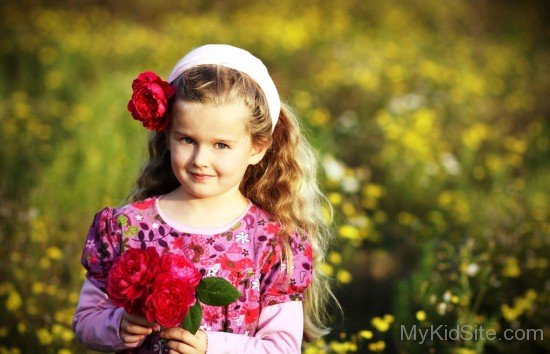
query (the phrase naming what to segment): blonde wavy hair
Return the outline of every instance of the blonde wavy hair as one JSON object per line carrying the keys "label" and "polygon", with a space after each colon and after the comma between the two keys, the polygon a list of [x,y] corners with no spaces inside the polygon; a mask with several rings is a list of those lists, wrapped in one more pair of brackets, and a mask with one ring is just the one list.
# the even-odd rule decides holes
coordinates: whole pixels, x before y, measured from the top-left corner
{"label": "blonde wavy hair", "polygon": [[[200,65],[183,72],[172,84],[176,87],[176,94],[172,100],[219,105],[239,101],[244,102],[250,113],[248,128],[254,144],[269,146],[264,157],[258,164],[249,166],[240,184],[240,189],[244,196],[272,215],[282,226],[280,235],[284,248],[283,257],[288,263],[292,263],[292,254],[288,241],[293,233],[307,236],[312,244],[314,258],[312,282],[306,291],[304,301],[304,333],[306,340],[312,341],[330,332],[328,324],[331,320],[330,303],[339,306],[331,290],[330,281],[321,271],[321,266],[332,236],[325,212],[332,216],[332,209],[320,189],[317,181],[318,161],[314,152],[302,133],[299,121],[287,106],[283,104],[278,121],[273,132],[265,97],[257,84],[245,74],[230,68],[214,65]],[[144,199],[154,195],[165,194],[177,188],[179,184],[172,171],[165,131],[151,134],[149,142],[149,159],[137,181],[135,189],[129,199],[133,201]]]}

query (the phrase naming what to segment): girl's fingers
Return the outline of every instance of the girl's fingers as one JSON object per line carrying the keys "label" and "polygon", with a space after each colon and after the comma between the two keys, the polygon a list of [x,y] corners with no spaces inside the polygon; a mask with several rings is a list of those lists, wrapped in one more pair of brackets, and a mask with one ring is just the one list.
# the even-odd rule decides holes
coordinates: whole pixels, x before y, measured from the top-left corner
{"label": "girl's fingers", "polygon": [[135,335],[148,335],[152,333],[152,328],[146,327],[141,326],[133,323],[127,323],[122,325],[123,330],[130,334]]}
{"label": "girl's fingers", "polygon": [[[165,330],[161,331],[161,337],[167,339],[183,343],[194,348],[198,347],[199,341],[197,337],[188,331],[181,328],[170,328]],[[176,347],[171,349],[177,349]]]}
{"label": "girl's fingers", "polygon": [[170,349],[169,353],[180,354],[190,354],[197,353],[196,349],[184,343],[177,341],[169,341],[166,343],[166,347]]}
{"label": "girl's fingers", "polygon": [[128,345],[129,344],[138,343],[144,339],[146,337],[143,335],[121,335],[121,338],[124,343]]}

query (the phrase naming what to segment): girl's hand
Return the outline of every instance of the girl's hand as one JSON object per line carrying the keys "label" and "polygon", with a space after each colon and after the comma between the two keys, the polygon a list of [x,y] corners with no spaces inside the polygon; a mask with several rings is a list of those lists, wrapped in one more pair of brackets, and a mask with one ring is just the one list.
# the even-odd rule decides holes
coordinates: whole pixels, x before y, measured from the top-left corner
{"label": "girl's hand", "polygon": [[127,347],[134,348],[139,346],[144,340],[147,335],[151,334],[153,330],[158,330],[161,328],[154,323],[148,322],[144,317],[135,315],[131,315],[124,311],[121,321],[120,326],[120,338]]}
{"label": "girl's hand", "polygon": [[177,328],[171,328],[161,331],[161,337],[168,340],[166,344],[170,354],[205,354],[207,347],[207,336],[202,330],[198,330],[195,335],[184,329],[176,327]]}

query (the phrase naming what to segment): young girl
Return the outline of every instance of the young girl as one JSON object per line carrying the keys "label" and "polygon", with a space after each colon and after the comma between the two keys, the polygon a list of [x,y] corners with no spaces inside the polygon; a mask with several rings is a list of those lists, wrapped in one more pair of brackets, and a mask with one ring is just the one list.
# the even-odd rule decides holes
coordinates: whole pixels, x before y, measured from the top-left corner
{"label": "young girl", "polygon": [[[82,258],[87,275],[73,321],[73,328],[83,345],[96,350],[141,353],[300,353],[303,335],[311,341],[327,333],[327,302],[333,297],[327,279],[322,276],[319,265],[324,256],[330,236],[323,213],[327,205],[316,181],[317,164],[312,150],[301,134],[297,120],[280,101],[276,88],[263,63],[247,51],[227,45],[206,45],[191,51],[175,66],[166,84],[152,73],[143,73],[133,83],[134,94],[128,106],[133,116],[154,132],[149,141],[149,160],[137,181],[137,187],[131,197],[132,203],[116,209],[106,208],[97,213],[88,234]],[[203,317],[200,330],[194,335],[181,328],[164,329],[140,316],[131,315],[114,305],[106,295],[105,282],[109,269],[126,249],[152,247],[160,253],[170,252],[182,254],[192,261],[203,277],[218,276],[230,281],[242,294],[237,301],[225,307],[202,305]]]}

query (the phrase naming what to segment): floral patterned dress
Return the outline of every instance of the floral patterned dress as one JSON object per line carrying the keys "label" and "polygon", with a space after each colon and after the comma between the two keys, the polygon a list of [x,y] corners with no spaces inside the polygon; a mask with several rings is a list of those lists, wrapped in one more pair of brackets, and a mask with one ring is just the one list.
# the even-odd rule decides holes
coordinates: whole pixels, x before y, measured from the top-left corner
{"label": "floral patterned dress", "polygon": [[[159,253],[170,252],[185,255],[191,260],[204,277],[214,276],[223,277],[232,283],[242,294],[236,302],[224,307],[203,305],[202,329],[209,331],[221,331],[251,336],[255,335],[260,312],[265,306],[291,301],[301,301],[312,276],[312,248],[307,238],[295,234],[289,241],[293,256],[290,272],[285,262],[281,260],[283,246],[278,237],[280,226],[270,215],[250,202],[243,214],[226,227],[215,229],[197,229],[172,222],[165,217],[158,206],[159,195],[144,200],[132,203],[117,209],[106,208],[96,214],[94,221],[88,233],[81,261],[87,272],[87,278],[100,289],[105,291],[105,280],[111,266],[124,251],[130,248],[140,248],[155,247]],[[149,336],[142,346],[136,350],[125,352],[152,353],[162,351],[160,338],[157,334]]]}

